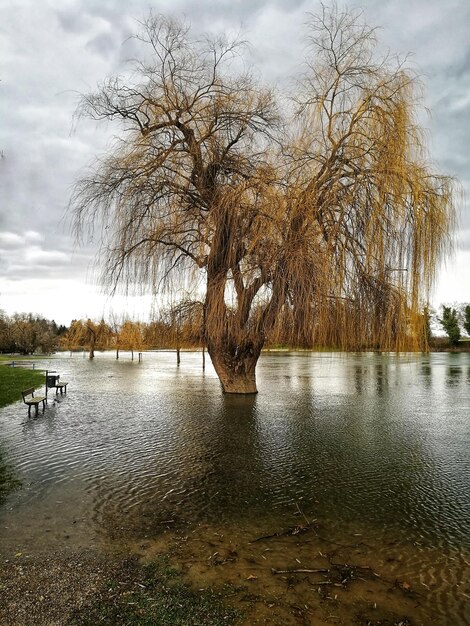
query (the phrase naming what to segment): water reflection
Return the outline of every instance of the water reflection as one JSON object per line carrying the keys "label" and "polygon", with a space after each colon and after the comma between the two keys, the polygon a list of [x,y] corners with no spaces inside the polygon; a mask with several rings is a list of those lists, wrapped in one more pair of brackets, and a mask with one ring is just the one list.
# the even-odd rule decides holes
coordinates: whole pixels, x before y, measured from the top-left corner
{"label": "water reflection", "polygon": [[[75,357],[65,362],[77,389],[67,397],[56,399],[43,418],[18,421],[18,407],[5,409],[2,415],[8,423],[6,433],[21,468],[37,486],[37,492],[80,479],[96,501],[94,519],[119,517],[119,511],[145,512],[156,519],[178,516],[190,519],[219,518],[247,515],[251,512],[319,501],[332,514],[338,507],[352,517],[366,514],[378,524],[388,523],[393,511],[402,511],[406,519],[392,524],[410,525],[423,533],[465,534],[456,503],[456,486],[445,483],[450,469],[445,455],[467,457],[462,436],[469,432],[458,420],[468,407],[468,388],[463,366],[452,354],[398,359],[393,355],[271,354],[262,358],[260,369],[260,394],[253,398],[222,396],[213,372],[202,375],[197,355],[186,355],[178,370],[170,353],[147,358],[141,365],[100,355],[93,363]],[[432,521],[438,508],[440,522]],[[455,474],[463,470],[461,460]]]}
{"label": "water reflection", "polygon": [[453,387],[458,386],[463,373],[462,368],[458,366],[449,366],[447,369],[447,375],[446,382],[448,386]]}

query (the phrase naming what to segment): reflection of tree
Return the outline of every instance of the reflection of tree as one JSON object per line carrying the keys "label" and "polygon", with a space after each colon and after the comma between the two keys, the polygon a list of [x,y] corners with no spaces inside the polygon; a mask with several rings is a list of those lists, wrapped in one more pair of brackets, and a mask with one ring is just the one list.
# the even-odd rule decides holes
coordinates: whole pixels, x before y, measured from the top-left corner
{"label": "reflection of tree", "polygon": [[432,368],[430,363],[425,361],[421,365],[421,373],[422,375],[421,380],[424,386],[429,389],[432,388],[433,383],[432,374]]}
{"label": "reflection of tree", "polygon": [[446,370],[446,382],[447,386],[458,386],[462,379],[463,371],[461,366],[449,365]]}
{"label": "reflection of tree", "polygon": [[376,389],[378,395],[383,395],[384,392],[389,383],[389,373],[388,360],[384,367],[384,362],[381,360],[375,363],[375,369]]}
{"label": "reflection of tree", "polygon": [[[239,513],[243,515],[247,505],[240,502],[240,493],[260,492],[256,485],[262,468],[260,464],[256,422],[254,416],[256,400],[241,398],[241,403],[225,403],[219,396],[215,402],[208,394],[194,393],[178,388],[171,397],[162,397],[158,419],[151,422],[157,426],[154,436],[150,435],[145,444],[145,454],[141,455],[127,446],[120,449],[118,444],[113,453],[119,467],[110,467],[95,485],[94,519],[98,527],[112,538],[122,533],[140,537],[151,532],[160,533],[164,527],[161,522],[174,519],[175,524],[209,520],[223,522]],[[156,445],[150,446],[148,441],[154,441]]]}
{"label": "reflection of tree", "polygon": [[353,370],[354,368],[354,384],[356,392],[360,394],[364,391],[364,375],[363,366],[358,364],[355,364]]}

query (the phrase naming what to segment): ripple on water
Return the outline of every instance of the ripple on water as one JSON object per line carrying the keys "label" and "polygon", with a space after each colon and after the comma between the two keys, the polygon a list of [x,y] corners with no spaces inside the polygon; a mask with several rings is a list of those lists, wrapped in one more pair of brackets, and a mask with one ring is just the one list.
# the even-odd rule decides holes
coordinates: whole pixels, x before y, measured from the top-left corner
{"label": "ripple on water", "polygon": [[[68,395],[55,399],[44,415],[29,420],[18,403],[0,411],[3,447],[26,488],[13,495],[2,514],[7,523],[14,515],[56,515],[55,502],[76,499],[90,536],[113,537],[117,531],[145,535],[166,519],[190,523],[234,521],[247,522],[258,515],[281,516],[300,505],[308,515],[325,517],[334,531],[346,523],[367,523],[367,533],[376,539],[378,553],[392,535],[407,543],[422,542],[426,546],[415,561],[406,562],[410,572],[438,591],[441,607],[460,606],[465,565],[459,555],[470,547],[470,470],[469,445],[470,355],[393,356],[389,355],[268,354],[262,357],[259,368],[260,394],[255,398],[222,397],[214,371],[201,372],[200,354],[184,354],[181,367],[177,370],[172,353],[146,354],[142,364],[99,354],[93,363],[76,356],[56,359],[52,365],[71,381]],[[15,541],[6,532],[2,545]],[[398,560],[406,561],[406,552]]]}

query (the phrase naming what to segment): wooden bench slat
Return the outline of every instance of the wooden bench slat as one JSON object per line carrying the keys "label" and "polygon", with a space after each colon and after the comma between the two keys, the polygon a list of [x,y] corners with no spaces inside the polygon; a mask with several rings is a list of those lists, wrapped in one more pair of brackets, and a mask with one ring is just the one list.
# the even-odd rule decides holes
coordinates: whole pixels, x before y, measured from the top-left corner
{"label": "wooden bench slat", "polygon": [[22,391],[23,401],[28,407],[28,416],[30,415],[31,407],[34,406],[35,408],[35,414],[38,415],[38,408],[41,401],[43,405],[43,413],[48,399],[44,396],[34,396],[34,388],[29,388]]}
{"label": "wooden bench slat", "polygon": [[69,384],[68,381],[63,381],[61,382],[57,381],[53,386],[56,390],[56,394],[57,394],[59,390],[62,396],[63,392],[64,390],[66,394],[67,392],[67,385]]}

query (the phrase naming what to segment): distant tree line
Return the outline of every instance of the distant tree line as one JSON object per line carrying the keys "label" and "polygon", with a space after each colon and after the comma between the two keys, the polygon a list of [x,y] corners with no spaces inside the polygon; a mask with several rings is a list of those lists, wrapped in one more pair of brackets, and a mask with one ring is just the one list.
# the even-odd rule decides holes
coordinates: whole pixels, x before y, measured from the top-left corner
{"label": "distant tree line", "polygon": [[[69,328],[33,314],[19,313],[9,316],[0,310],[0,352],[27,355],[35,353],[47,354],[56,350],[87,351],[90,358],[94,357],[95,351],[114,350],[118,359],[121,351],[130,352],[133,360],[135,352],[151,349],[175,349],[179,363],[181,349],[205,349],[203,303],[196,300],[184,300],[163,310],[150,322],[134,321],[125,316],[111,316],[109,320],[78,319],[72,321]],[[438,326],[444,330],[451,346],[457,346],[463,335],[470,336],[470,304],[441,305],[441,314],[428,307],[423,308],[422,319],[424,327],[425,344],[432,347],[436,340],[435,333]],[[276,324],[266,340],[266,347],[311,348],[316,347],[305,339],[292,343],[292,329],[295,321],[286,308],[278,317]],[[340,347],[338,339],[332,332],[323,346],[333,348]],[[376,345],[364,345],[363,349],[377,349]]]}
{"label": "distant tree line", "polygon": [[28,355],[39,352],[44,354],[53,352],[58,348],[59,344],[60,338],[67,330],[66,326],[57,325],[54,320],[50,321],[40,316],[26,313],[16,313],[11,316],[6,315],[3,311],[0,311],[0,352],[5,353],[18,353],[24,355]]}
{"label": "distant tree line", "polygon": [[157,318],[149,322],[134,321],[126,317],[120,318],[112,317],[109,322],[102,319],[98,322],[90,319],[84,320],[72,320],[70,327],[60,340],[60,348],[69,351],[86,350],[90,358],[94,358],[96,350],[115,350],[117,360],[121,351],[131,352],[131,358],[134,359],[134,353],[148,349],[175,349],[179,355],[180,348],[195,348],[202,347],[202,308],[196,303],[183,302],[173,307],[163,310]]}
{"label": "distant tree line", "polygon": [[[135,352],[150,349],[175,349],[179,363],[181,348],[205,350],[203,305],[201,301],[185,300],[163,310],[150,322],[133,321],[125,317],[119,319],[114,317],[108,322],[102,319],[98,322],[90,319],[72,321],[70,328],[60,339],[60,347],[71,351],[86,350],[92,359],[96,350],[115,350],[117,359],[121,351],[131,352],[133,360]],[[428,306],[423,309],[421,323],[424,328],[424,336],[423,349],[433,346],[438,325],[447,333],[450,345],[456,345],[463,334],[470,336],[470,304],[460,304],[453,307],[442,305],[442,316]],[[292,340],[292,327],[296,322],[286,309],[279,316],[276,324],[265,343],[266,348],[284,347],[289,348],[314,348],[319,346],[301,338],[293,345]],[[337,336],[332,332],[322,347],[333,348],[341,347]],[[364,344],[363,349],[378,349],[378,345]]]}

